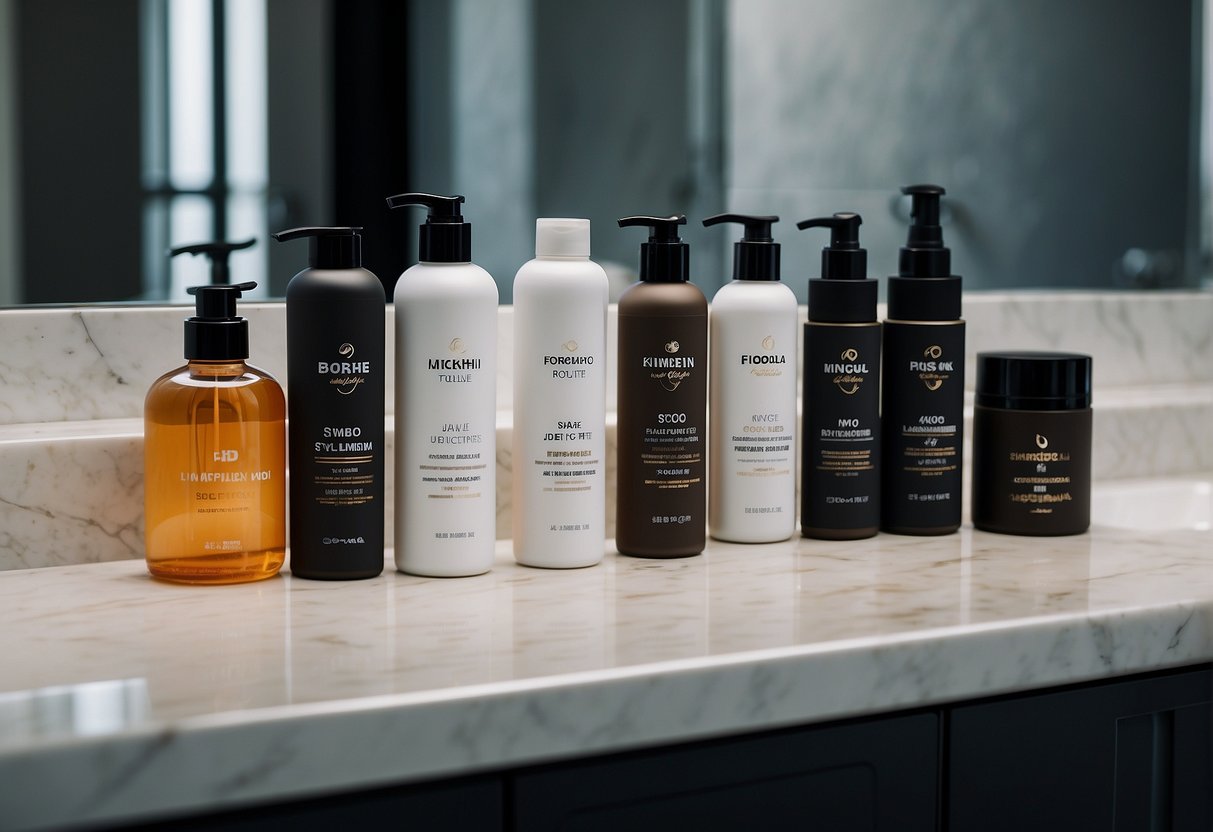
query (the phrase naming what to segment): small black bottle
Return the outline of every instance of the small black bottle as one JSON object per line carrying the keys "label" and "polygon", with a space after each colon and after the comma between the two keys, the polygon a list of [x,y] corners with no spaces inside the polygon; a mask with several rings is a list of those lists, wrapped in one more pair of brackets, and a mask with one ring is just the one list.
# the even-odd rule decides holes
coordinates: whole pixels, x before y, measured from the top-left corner
{"label": "small black bottle", "polygon": [[862,218],[856,213],[837,213],[830,217],[800,221],[797,228],[830,227],[831,243],[822,253],[822,279],[809,280],[808,321],[805,325],[802,450],[801,527],[803,536],[831,540],[859,539],[876,535],[880,520],[880,432],[879,409],[881,326],[876,317],[877,281],[866,277],[866,251],[859,246],[858,231]]}
{"label": "small black bottle", "polygon": [[882,415],[883,459],[882,529],[895,533],[915,535],[940,535],[955,532],[961,523],[965,324],[961,317],[961,277],[951,275],[950,250],[944,246],[940,221],[940,199],[946,190],[935,185],[915,185],[901,189],[913,199],[907,245],[900,249],[899,276],[888,278],[888,315],[884,330]]}
{"label": "small black bottle", "polygon": [[291,278],[286,291],[288,356],[290,567],[292,575],[313,579],[336,580],[370,578],[382,573],[384,556],[384,498],[385,292],[379,278],[361,267],[361,228],[297,228],[272,235],[278,242],[309,237],[309,267]]}

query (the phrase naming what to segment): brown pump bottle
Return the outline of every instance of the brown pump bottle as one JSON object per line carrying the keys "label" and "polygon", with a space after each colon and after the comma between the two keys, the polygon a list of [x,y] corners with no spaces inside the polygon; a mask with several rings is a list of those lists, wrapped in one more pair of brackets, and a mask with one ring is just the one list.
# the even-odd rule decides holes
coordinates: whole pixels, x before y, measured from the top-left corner
{"label": "brown pump bottle", "polygon": [[619,219],[620,227],[646,226],[652,229],[648,241],[641,246],[640,279],[621,295],[618,308],[618,449],[616,547],[621,554],[652,558],[678,558],[702,553],[706,536],[706,489],[707,301],[700,289],[689,282],[689,246],[678,236],[678,226],[687,223],[684,215],[665,217],[636,216]]}

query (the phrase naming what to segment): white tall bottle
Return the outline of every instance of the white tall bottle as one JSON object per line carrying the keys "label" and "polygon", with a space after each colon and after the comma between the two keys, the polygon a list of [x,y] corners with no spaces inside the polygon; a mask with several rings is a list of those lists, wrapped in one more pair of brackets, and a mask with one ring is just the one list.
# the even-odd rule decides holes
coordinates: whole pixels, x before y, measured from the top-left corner
{"label": "white tall bottle", "polygon": [[724,214],[705,219],[704,226],[733,221],[745,225],[744,237],[734,245],[734,280],[720,288],[712,300],[709,319],[710,367],[709,484],[709,534],[716,539],[746,543],[774,542],[789,539],[795,531],[795,481],[797,405],[797,303],[793,292],[779,281],[779,245],[771,238],[771,226],[779,217]]}
{"label": "white tall bottle", "polygon": [[388,198],[388,206],[425,205],[430,214],[420,229],[419,263],[406,270],[396,285],[394,299],[396,320],[395,447],[395,561],[399,570],[413,574],[444,577],[477,575],[491,570],[494,558],[496,519],[496,340],[498,294],[495,282],[486,270],[471,263],[470,224],[463,220],[460,205],[465,198],[411,193]]}
{"label": "white tall bottle", "polygon": [[513,547],[515,559],[523,565],[551,568],[576,568],[598,564],[605,550],[605,420],[607,273],[590,259],[590,220],[539,218],[536,224],[536,258],[521,266],[514,281],[513,503]]}

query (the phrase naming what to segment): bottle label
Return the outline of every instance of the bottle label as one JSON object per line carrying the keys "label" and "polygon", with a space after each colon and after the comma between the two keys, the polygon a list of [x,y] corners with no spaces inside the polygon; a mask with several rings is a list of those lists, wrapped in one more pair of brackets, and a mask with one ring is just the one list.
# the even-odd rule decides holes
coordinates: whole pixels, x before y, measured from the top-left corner
{"label": "bottle label", "polygon": [[[495,465],[495,459],[486,452],[487,433],[495,427],[460,417],[469,411],[455,406],[450,415],[460,415],[432,423],[426,434],[425,450],[418,471],[421,490],[427,501],[455,504],[467,500],[477,500],[486,496],[485,481],[489,465]],[[468,339],[456,335],[446,343],[445,354],[431,355],[426,361],[425,369],[434,389],[452,388],[473,390],[485,383],[483,359],[475,354]],[[435,526],[432,537],[438,540],[462,540],[476,538],[475,529],[450,526]],[[442,393],[435,393],[441,398],[452,395],[458,400],[463,393]],[[488,493],[488,499],[493,500],[495,495]]]}
{"label": "bottle label", "polygon": [[580,344],[575,339],[568,339],[560,344],[559,348],[542,357],[542,374],[554,380],[563,381],[571,381],[585,379],[592,373],[596,363],[595,355],[583,352]]}
{"label": "bottle label", "polygon": [[964,324],[915,324],[895,322],[886,324],[884,337],[885,375],[883,380],[884,424],[883,521],[886,528],[946,528],[960,524],[964,368]]}
{"label": "bottle label", "polygon": [[[348,419],[333,418],[322,423],[312,414],[308,420],[312,434],[312,493],[314,503],[321,506],[358,506],[373,502],[377,491],[375,466],[380,451],[371,430]],[[347,407],[345,398],[350,397],[349,406],[354,406],[361,393],[369,391],[368,382],[377,369],[369,356],[363,355],[352,341],[342,341],[331,354],[316,362],[317,373],[325,378],[330,392],[339,399],[322,409],[331,417]],[[325,537],[325,542],[344,541],[349,537]]]}
{"label": "bottle label", "polygon": [[619,487],[616,536],[621,551],[638,550],[694,552],[701,549],[705,532],[706,486],[706,316],[688,316],[666,319],[621,319],[620,330],[618,465]]}
{"label": "bottle label", "polygon": [[[283,401],[266,385],[248,383],[249,376],[204,387],[182,387],[175,378],[166,389],[153,388],[145,414],[145,466],[146,552],[149,564],[156,563],[155,574],[204,576],[238,575],[253,564],[252,555],[266,556],[279,565],[285,552],[285,431]],[[187,569],[185,560],[218,556],[215,560],[200,560]]]}
{"label": "bottle label", "polygon": [[880,446],[879,397],[881,331],[879,325],[837,325],[811,324],[806,326],[803,447],[802,526],[811,529],[860,529],[879,525],[879,482]]}
{"label": "bottle label", "polygon": [[[601,471],[601,461],[594,449],[599,438],[586,419],[568,413],[568,418],[558,419],[546,426],[537,449],[541,455],[531,462],[542,483],[542,493],[572,493],[589,492]],[[543,356],[541,378],[546,376],[552,384],[575,387],[592,376],[601,385],[600,364],[593,354],[585,352],[576,340],[569,339],[561,343],[558,350]],[[551,523],[548,531],[582,531],[590,528],[590,523],[570,518],[569,522]]]}
{"label": "bottle label", "polygon": [[245,521],[237,519],[256,511],[259,495],[256,484],[274,481],[272,469],[249,468],[249,461],[257,461],[257,448],[239,448],[237,434],[242,426],[237,423],[219,424],[217,432],[212,425],[209,431],[213,438],[230,447],[200,448],[200,452],[189,455],[199,465],[178,472],[179,483],[189,490],[192,514],[215,522],[199,524],[199,527],[227,533],[219,536],[212,534],[197,540],[195,544],[202,552],[238,552],[246,549],[244,539],[235,533],[242,529]]}
{"label": "bottle label", "polygon": [[974,418],[972,517],[978,527],[1014,533],[1037,534],[1073,534],[1087,529],[1090,519],[1091,413],[1089,409],[1070,411],[1021,411],[997,409],[977,406]]}
{"label": "bottle label", "polygon": [[[769,384],[780,384],[787,371],[787,354],[773,335],[767,335],[758,346],[757,351],[742,353],[735,359],[750,377],[751,384],[736,391],[745,399],[741,409],[730,408],[741,420],[729,425],[729,449],[733,458],[733,476],[748,481],[792,476],[792,430],[790,420],[795,420],[796,412],[776,404],[782,397],[782,389],[775,389]],[[743,507],[746,514],[779,514],[785,511],[783,506],[747,506]],[[762,410],[754,410],[754,405],[761,406]],[[758,380],[771,380],[768,384]]]}
{"label": "bottle label", "polygon": [[1008,498],[1011,503],[1025,505],[1029,514],[1052,514],[1055,506],[1073,501],[1071,490],[1070,452],[1052,445],[1048,435],[1036,432],[1029,448],[1021,449],[1028,443],[1020,442],[1021,448],[1008,451],[1008,461],[1012,465]]}
{"label": "bottle label", "polygon": [[[701,421],[682,407],[681,397],[670,396],[667,400],[657,393],[658,412],[653,413],[643,432],[644,451],[642,457],[646,465],[645,487],[660,490],[681,490],[702,483],[703,438],[701,432]],[[697,373],[695,355],[680,354],[682,346],[678,339],[663,341],[664,355],[645,355],[640,366],[652,385],[667,393],[674,394]],[[652,515],[654,525],[672,521],[667,514]],[[676,514],[674,519],[684,522],[691,518]]]}

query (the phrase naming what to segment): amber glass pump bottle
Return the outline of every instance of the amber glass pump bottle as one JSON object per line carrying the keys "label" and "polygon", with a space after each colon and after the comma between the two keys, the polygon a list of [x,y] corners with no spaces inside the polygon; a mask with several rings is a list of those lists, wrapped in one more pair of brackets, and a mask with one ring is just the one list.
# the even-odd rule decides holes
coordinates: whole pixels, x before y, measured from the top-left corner
{"label": "amber glass pump bottle", "polygon": [[185,365],[169,372],[152,384],[145,401],[145,535],[147,567],[154,577],[193,584],[227,584],[253,581],[275,576],[284,562],[286,550],[285,456],[285,400],[280,386],[270,375],[244,363],[248,355],[248,321],[236,315],[236,299],[257,284],[197,286],[187,290],[196,297],[196,315],[185,322]]}

